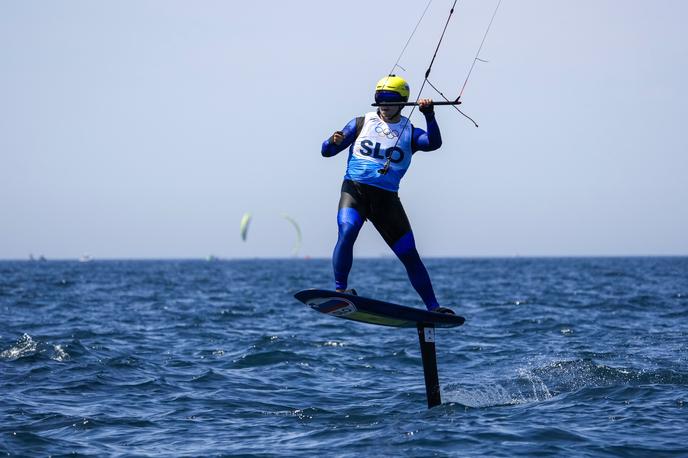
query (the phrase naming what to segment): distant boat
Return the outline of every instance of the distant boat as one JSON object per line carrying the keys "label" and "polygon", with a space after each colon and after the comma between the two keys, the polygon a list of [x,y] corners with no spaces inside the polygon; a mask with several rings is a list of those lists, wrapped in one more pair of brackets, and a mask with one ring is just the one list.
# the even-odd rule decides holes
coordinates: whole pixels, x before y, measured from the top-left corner
{"label": "distant boat", "polygon": [[93,261],[93,259],[90,255],[86,254],[84,254],[79,258],[79,262],[86,263],[84,262],[89,262]]}
{"label": "distant boat", "polygon": [[217,261],[219,260],[219,258],[213,255],[208,255],[210,256],[207,256],[206,260],[210,262]]}

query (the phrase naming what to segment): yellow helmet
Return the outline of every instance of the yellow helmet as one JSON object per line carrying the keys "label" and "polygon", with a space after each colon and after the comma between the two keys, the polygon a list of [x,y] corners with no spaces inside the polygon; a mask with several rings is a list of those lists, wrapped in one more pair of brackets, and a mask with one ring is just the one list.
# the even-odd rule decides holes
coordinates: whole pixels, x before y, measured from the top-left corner
{"label": "yellow helmet", "polygon": [[409,85],[404,79],[393,74],[391,74],[379,80],[376,86],[376,97],[380,92],[390,94],[388,93],[398,94],[404,101],[408,100],[410,92]]}

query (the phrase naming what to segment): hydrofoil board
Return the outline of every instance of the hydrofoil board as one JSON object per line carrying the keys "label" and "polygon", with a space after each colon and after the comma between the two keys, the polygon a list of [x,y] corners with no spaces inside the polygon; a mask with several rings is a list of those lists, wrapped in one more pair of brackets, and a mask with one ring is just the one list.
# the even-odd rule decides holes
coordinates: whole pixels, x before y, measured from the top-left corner
{"label": "hydrofoil board", "polygon": [[295,298],[319,312],[341,318],[377,325],[397,327],[425,327],[448,328],[462,325],[465,320],[462,316],[443,313],[432,312],[420,309],[334,291],[318,289],[307,289],[296,293]]}

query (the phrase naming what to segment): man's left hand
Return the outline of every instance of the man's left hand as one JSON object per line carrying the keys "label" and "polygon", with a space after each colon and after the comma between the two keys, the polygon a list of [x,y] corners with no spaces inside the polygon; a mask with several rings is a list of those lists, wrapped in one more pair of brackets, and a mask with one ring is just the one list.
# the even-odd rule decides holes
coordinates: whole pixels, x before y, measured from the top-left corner
{"label": "man's left hand", "polygon": [[432,99],[419,99],[418,101],[419,111],[425,114],[433,113],[434,111],[434,104]]}

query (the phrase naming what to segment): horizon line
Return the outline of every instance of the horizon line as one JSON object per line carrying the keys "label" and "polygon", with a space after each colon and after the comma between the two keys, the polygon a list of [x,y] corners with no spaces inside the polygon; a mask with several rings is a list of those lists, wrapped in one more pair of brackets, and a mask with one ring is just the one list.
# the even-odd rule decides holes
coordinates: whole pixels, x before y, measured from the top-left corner
{"label": "horizon line", "polygon": [[[258,256],[228,257],[209,255],[211,256],[187,257],[105,257],[99,258],[91,256],[88,260],[82,260],[78,257],[70,257],[46,258],[42,259],[38,258],[15,258],[11,257],[5,258],[0,257],[0,262],[27,262],[31,263],[54,262],[72,262],[87,263],[101,261],[203,261],[208,262],[229,261],[264,260],[331,260],[331,256]],[[515,255],[463,255],[441,256],[423,256],[423,259],[562,259],[627,258],[677,258],[688,257],[688,254],[586,254],[582,255],[574,254],[565,254],[523,255],[517,254]],[[355,259],[398,259],[393,255],[385,255],[373,256],[357,256]]]}

